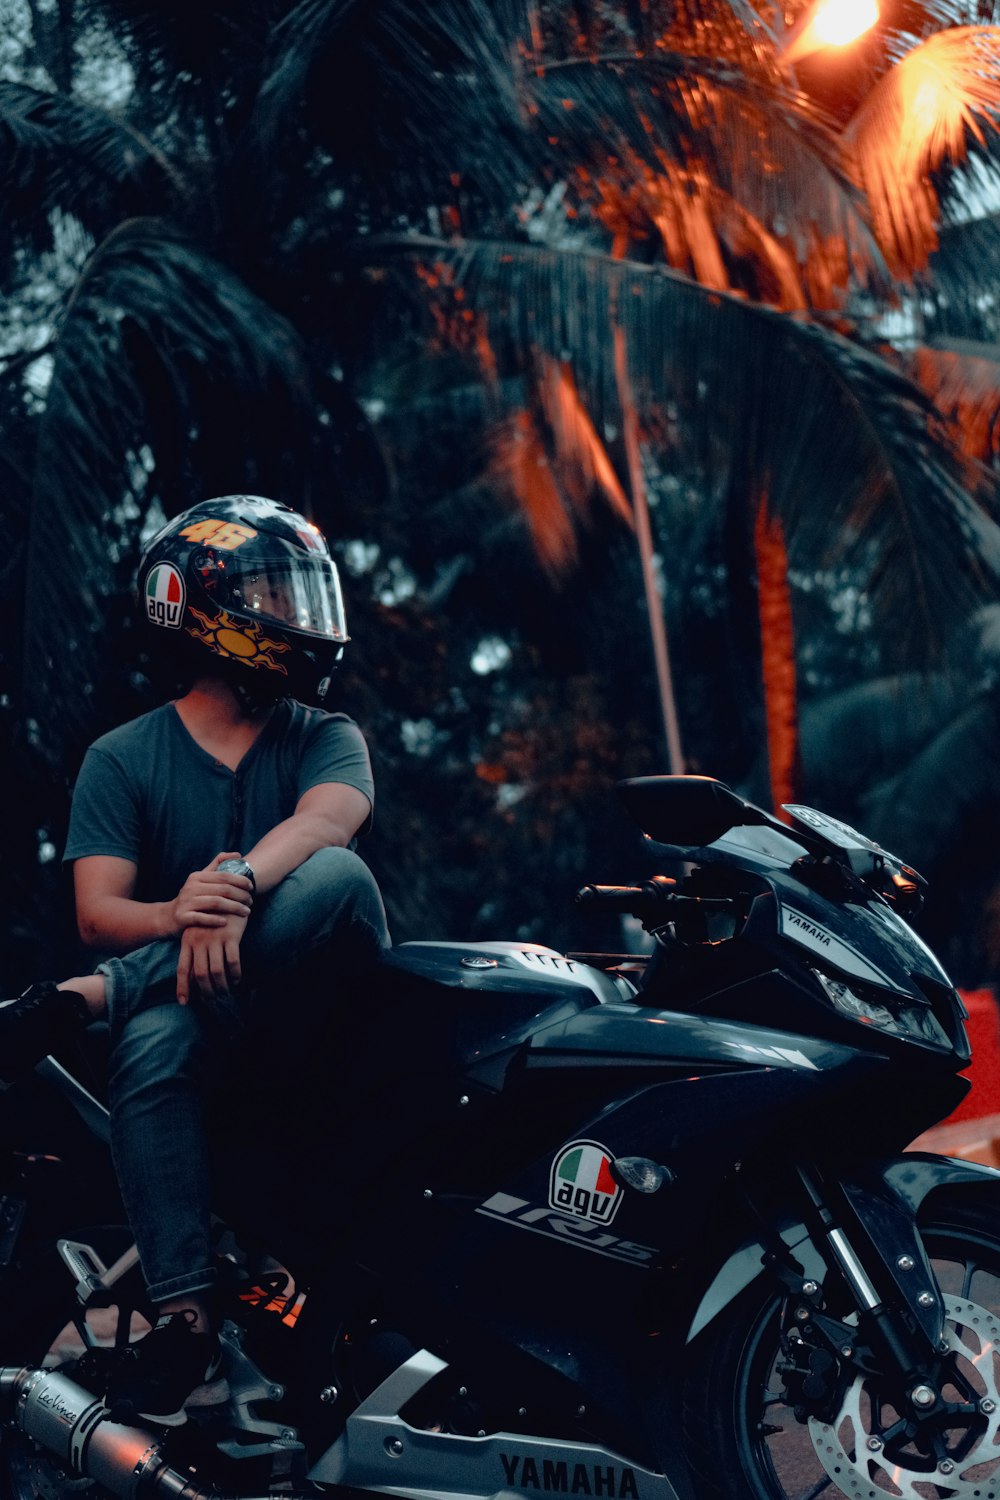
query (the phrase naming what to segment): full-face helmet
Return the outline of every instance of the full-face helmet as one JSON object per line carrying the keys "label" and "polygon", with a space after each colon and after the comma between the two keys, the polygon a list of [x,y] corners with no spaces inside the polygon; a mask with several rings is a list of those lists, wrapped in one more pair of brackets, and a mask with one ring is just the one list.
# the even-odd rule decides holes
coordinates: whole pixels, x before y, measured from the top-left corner
{"label": "full-face helmet", "polygon": [[257,496],[229,495],[200,503],[170,521],[151,541],[140,564],[137,587],[140,607],[160,644],[225,676],[235,687],[263,700],[289,696],[322,703],[348,637],[338,573],[321,531],[306,518],[279,502]]}

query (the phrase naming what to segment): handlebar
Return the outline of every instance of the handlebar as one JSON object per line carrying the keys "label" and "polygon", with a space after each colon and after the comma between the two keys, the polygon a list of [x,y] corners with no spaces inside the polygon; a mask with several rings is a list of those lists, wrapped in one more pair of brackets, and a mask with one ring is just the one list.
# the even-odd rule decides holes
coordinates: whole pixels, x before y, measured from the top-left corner
{"label": "handlebar", "polygon": [[586,885],[578,891],[575,898],[576,903],[583,906],[600,907],[609,912],[632,915],[641,919],[648,929],[650,922],[661,925],[668,920],[679,919],[684,912],[691,916],[700,911],[703,919],[708,919],[710,913],[732,912],[737,904],[729,897],[711,897],[678,893],[676,881],[665,876],[656,876],[639,886]]}
{"label": "handlebar", "polygon": [[577,904],[585,906],[599,906],[609,911],[630,914],[638,914],[648,910],[652,906],[662,905],[674,897],[677,881],[659,875],[641,886],[586,885],[578,891],[575,898]]}

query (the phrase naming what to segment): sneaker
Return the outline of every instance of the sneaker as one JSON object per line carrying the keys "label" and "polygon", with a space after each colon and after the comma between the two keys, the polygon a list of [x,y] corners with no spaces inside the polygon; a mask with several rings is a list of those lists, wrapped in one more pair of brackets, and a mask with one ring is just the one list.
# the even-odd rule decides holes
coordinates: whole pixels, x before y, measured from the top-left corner
{"label": "sneaker", "polygon": [[73,990],[59,990],[53,982],[47,981],[33,985],[18,998],[0,1003],[0,1086],[7,1087],[63,1042],[71,1039],[88,1022],[89,1014],[84,998]]}
{"label": "sneaker", "polygon": [[217,1334],[195,1331],[196,1314],[190,1310],[162,1314],[149,1334],[127,1347],[110,1380],[104,1402],[113,1421],[130,1424],[140,1420],[171,1427],[185,1423],[188,1408],[222,1404],[229,1399],[228,1381],[221,1375],[222,1353]]}

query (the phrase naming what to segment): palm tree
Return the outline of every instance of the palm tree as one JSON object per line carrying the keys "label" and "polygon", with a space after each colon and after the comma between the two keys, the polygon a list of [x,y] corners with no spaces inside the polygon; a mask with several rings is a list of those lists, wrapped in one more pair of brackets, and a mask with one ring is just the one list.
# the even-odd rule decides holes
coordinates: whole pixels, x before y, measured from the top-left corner
{"label": "palm tree", "polygon": [[[347,127],[366,144],[358,182],[371,205],[366,228],[384,225],[386,165],[406,163],[389,208],[407,222],[405,234],[366,236],[360,252],[372,275],[416,279],[430,296],[436,333],[467,354],[494,405],[500,468],[519,495],[537,545],[553,569],[571,561],[581,496],[598,493],[642,528],[649,467],[695,485],[701,513],[694,525],[656,495],[661,546],[677,547],[678,530],[735,534],[758,560],[760,615],[767,647],[790,640],[786,554],[803,573],[834,560],[854,570],[893,665],[928,662],[988,583],[995,560],[993,477],[962,458],[962,435],[906,377],[906,365],[885,347],[884,314],[896,307],[915,324],[939,224],[967,200],[967,155],[988,174],[997,73],[996,32],[961,12],[913,7],[880,28],[853,67],[826,78],[813,58],[794,77],[767,10],[735,5],[480,4],[454,1],[427,13],[402,4],[360,12],[316,4],[303,14],[340,21],[340,52],[301,50],[295,87],[330,90],[339,107],[315,111],[318,136],[336,160],[352,154]],[[788,647],[764,675],[776,779],[786,790],[795,756]],[[395,47],[385,55],[378,28],[392,21]],[[420,238],[415,229],[431,220],[449,232]]]}
{"label": "palm tree", "polygon": [[[10,290],[47,254],[53,303],[8,334],[3,380],[13,399],[21,521],[7,524],[26,553],[27,711],[50,750],[91,733],[106,641],[101,593],[122,589],[143,523],[217,487],[291,488],[336,528],[344,524],[326,498],[331,470],[360,453],[363,477],[379,466],[357,403],[382,405],[393,346],[404,350],[411,379],[375,433],[401,432],[433,390],[438,421],[459,410],[484,455],[478,487],[515,494],[544,565],[553,575],[570,567],[588,529],[650,524],[646,583],[653,618],[658,598],[648,565],[658,549],[668,581],[700,558],[729,578],[742,607],[717,689],[750,721],[766,701],[778,801],[796,763],[788,579],[836,575],[864,593],[881,670],[926,665],[991,588],[1000,563],[993,480],[887,344],[884,315],[893,308],[916,328],[938,229],[966,194],[965,152],[989,172],[997,67],[994,29],[954,5],[909,3],[831,76],[812,58],[791,66],[782,27],[800,13],[736,0],[648,0],[387,0],[211,1],[197,10],[139,0],[96,0],[76,16],[80,34],[45,81],[0,84],[2,258]],[[65,63],[85,56],[95,16],[132,76],[132,93],[118,112],[103,108]],[[913,98],[927,99],[930,78],[950,107],[917,133]],[[56,700],[50,684],[70,652],[80,692]],[[770,654],[762,696],[760,638],[744,611],[756,594]],[[664,606],[682,639],[686,602],[668,595]]]}
{"label": "palm tree", "polygon": [[[962,434],[898,375],[900,360],[862,359],[837,333],[873,351],[884,312],[899,303],[912,314],[920,306],[911,284],[925,272],[950,202],[962,200],[962,162],[970,145],[987,164],[997,89],[997,35],[990,26],[942,25],[943,16],[908,13],[896,29],[884,27],[852,79],[843,71],[820,103],[796,87],[764,15],[715,4],[674,13],[672,8],[525,7],[512,33],[493,20],[494,71],[519,58],[506,76],[539,147],[541,184],[559,184],[568,221],[589,226],[582,256],[563,223],[544,249],[479,237],[418,250],[435,287],[472,293],[479,343],[502,341],[507,367],[534,368],[533,420],[549,433],[554,475],[576,464],[545,392],[559,351],[572,350],[559,367],[599,429],[644,426],[645,448],[680,472],[721,471],[722,482],[701,487],[718,520],[756,548],[775,801],[787,795],[795,754],[786,550],[807,570],[838,550],[852,561],[899,659],[924,662],[938,650],[971,597],[938,555],[939,544],[967,578],[966,543],[983,563],[994,545],[963,489],[992,510],[992,479],[957,458]],[[558,546],[554,504],[533,475],[534,489],[521,488],[527,511],[541,507],[546,547]],[[644,506],[642,464],[626,451],[617,456],[640,524]],[[692,284],[755,299],[756,307],[700,296]],[[492,162],[516,178],[518,162],[501,137]],[[602,231],[618,267],[596,259]],[[685,281],[650,273],[657,264],[684,273]],[[451,223],[462,227],[460,206],[451,204]],[[768,321],[760,303],[787,315]],[[510,472],[524,476],[515,452]],[[813,70],[814,95],[825,81]]]}

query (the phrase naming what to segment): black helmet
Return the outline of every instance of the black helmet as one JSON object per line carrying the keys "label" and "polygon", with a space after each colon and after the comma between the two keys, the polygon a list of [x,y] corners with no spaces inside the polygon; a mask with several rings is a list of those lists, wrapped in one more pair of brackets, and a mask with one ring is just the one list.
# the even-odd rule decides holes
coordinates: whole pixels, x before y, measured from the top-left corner
{"label": "black helmet", "polygon": [[202,502],[173,519],[151,540],[140,564],[137,587],[141,608],[161,644],[183,649],[188,659],[203,660],[201,650],[212,653],[215,667],[236,687],[268,699],[289,696],[321,702],[348,638],[338,573],[321,531],[304,517],[279,502],[255,496],[231,495]]}

